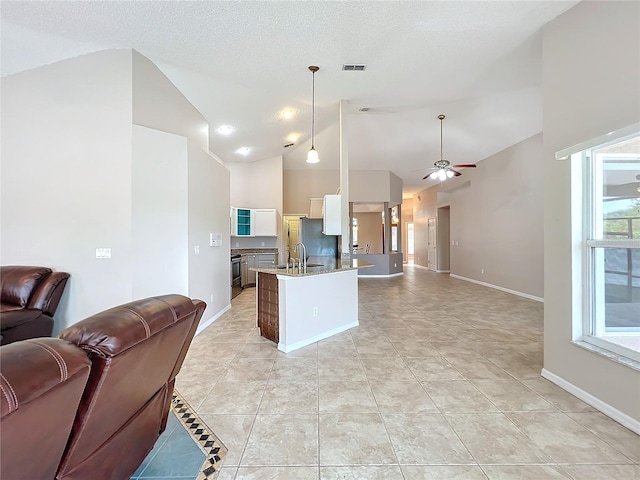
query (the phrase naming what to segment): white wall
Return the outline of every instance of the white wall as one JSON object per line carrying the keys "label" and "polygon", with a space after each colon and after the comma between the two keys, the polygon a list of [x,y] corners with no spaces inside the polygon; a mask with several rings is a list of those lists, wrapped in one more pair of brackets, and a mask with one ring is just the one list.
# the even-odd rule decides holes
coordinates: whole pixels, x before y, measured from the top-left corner
{"label": "white wall", "polygon": [[[542,134],[538,134],[479,162],[474,170],[466,169],[461,177],[453,178],[419,193],[428,206],[421,207],[428,216],[435,217],[437,213],[435,207],[450,206],[450,240],[458,243],[450,248],[450,270],[452,274],[497,286],[539,298],[543,296],[543,207],[543,188],[545,180],[541,166],[542,146]],[[426,266],[427,249],[426,220],[415,227],[420,230],[416,237],[416,263]],[[418,215],[415,206],[419,204],[414,197],[414,224]]]}
{"label": "white wall", "polygon": [[428,218],[436,218],[437,212],[437,189],[429,188],[419,192],[413,196],[413,211],[414,233],[414,263],[421,266],[427,267],[428,261],[427,251],[428,239]]}
{"label": "white wall", "polygon": [[[119,50],[98,52],[2,78],[1,183],[0,204],[1,264],[42,265],[70,273],[71,277],[55,317],[54,333],[90,314],[130,300],[132,276],[131,227],[132,222],[131,161],[132,155],[131,100],[131,51]],[[96,247],[111,247],[111,260],[96,260]]]}
{"label": "white wall", "polygon": [[[217,159],[199,149],[202,139],[201,119],[189,106],[175,107],[184,97],[169,88],[166,78],[143,57],[129,50],[113,50],[94,53],[35,69],[2,79],[1,239],[1,264],[45,265],[72,274],[56,316],[54,333],[92,314],[142,296],[173,292],[200,298],[208,303],[207,317],[214,317],[229,305],[229,173]],[[169,133],[134,124],[134,104],[138,120],[148,114],[172,116],[181,119],[176,132]],[[223,234],[223,247],[209,250],[208,239],[211,232]],[[110,247],[112,259],[96,260],[95,248]],[[137,102],[132,98],[133,92],[146,89],[157,94]],[[186,257],[196,241],[201,244],[203,254],[197,258]],[[155,119],[163,129],[171,130],[175,122]],[[144,73],[134,80],[135,71]]]}
{"label": "white wall", "polygon": [[390,171],[382,170],[373,170],[369,171],[356,170],[350,171],[349,180],[349,202],[374,203],[389,202],[390,206],[394,206],[402,203],[402,180]]}
{"label": "white wall", "polygon": [[[189,142],[188,149],[188,233],[189,255],[189,297],[203,299],[208,305],[202,320],[211,319],[230,304],[230,246],[228,241],[230,233],[229,213],[230,205],[230,175],[225,166],[209,153],[204,151],[194,142]],[[222,233],[222,247],[209,247],[210,233]],[[200,255],[195,254],[195,246],[199,246]]]}
{"label": "white wall", "polygon": [[284,214],[309,214],[310,208],[310,198],[321,198],[328,194],[335,194],[340,186],[340,179],[339,170],[285,170],[283,183],[284,197]]}
{"label": "white wall", "polygon": [[133,273],[132,298],[141,298],[170,293],[189,294],[188,259],[189,248],[187,235],[188,217],[187,138],[140,126],[133,125],[132,203],[132,251]]}
{"label": "white wall", "polygon": [[381,212],[359,212],[353,214],[353,217],[358,219],[358,244],[359,248],[358,253],[365,253],[366,244],[369,243],[370,247],[369,254],[383,254],[383,226]]}
{"label": "white wall", "polygon": [[231,205],[236,207],[247,208],[272,208],[278,211],[278,238],[268,237],[245,238],[237,237],[232,237],[232,248],[251,248],[256,247],[281,248],[282,242],[283,189],[283,175],[282,156],[277,156],[249,163],[242,163],[228,162],[225,166],[229,169],[231,187],[230,191]]}
{"label": "white wall", "polygon": [[640,421],[640,372],[572,344],[572,296],[582,290],[582,284],[572,285],[570,189],[570,162],[554,160],[554,152],[640,121],[640,43],[637,38],[640,27],[640,4],[636,2],[582,2],[545,27],[543,38],[543,75],[544,175],[545,179],[544,202],[544,229],[545,327],[544,368],[553,375],[584,392],[613,409],[609,413]]}
{"label": "white wall", "polygon": [[132,54],[133,76],[133,123],[166,132],[177,134],[190,139],[203,149],[208,151],[208,122],[200,113],[171,82],[159,69],[154,63],[134,50]]}

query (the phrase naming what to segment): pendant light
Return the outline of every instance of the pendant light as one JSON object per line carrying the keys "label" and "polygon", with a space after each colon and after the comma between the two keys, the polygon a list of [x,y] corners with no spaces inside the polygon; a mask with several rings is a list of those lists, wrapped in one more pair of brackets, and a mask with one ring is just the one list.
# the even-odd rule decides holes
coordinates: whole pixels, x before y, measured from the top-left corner
{"label": "pendant light", "polygon": [[317,152],[314,147],[315,125],[315,73],[319,70],[319,66],[309,66],[308,68],[312,73],[312,112],[312,144],[307,156],[306,162],[311,164],[319,162],[319,157]]}

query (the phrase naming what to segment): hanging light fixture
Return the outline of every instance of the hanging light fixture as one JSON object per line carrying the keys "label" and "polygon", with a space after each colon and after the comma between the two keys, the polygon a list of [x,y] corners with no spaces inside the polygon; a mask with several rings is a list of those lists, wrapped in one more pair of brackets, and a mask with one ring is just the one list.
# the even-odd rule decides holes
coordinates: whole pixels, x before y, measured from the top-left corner
{"label": "hanging light fixture", "polygon": [[319,70],[319,66],[309,66],[308,68],[312,73],[312,112],[312,143],[311,148],[308,152],[306,162],[309,163],[319,163],[319,157],[314,145],[315,127],[315,73]]}
{"label": "hanging light fixture", "polygon": [[475,168],[476,164],[461,164],[451,165],[449,161],[443,158],[443,120],[445,119],[445,115],[441,114],[437,117],[440,121],[440,160],[434,162],[434,167],[430,169],[433,170],[422,178],[424,180],[429,178],[432,179],[437,179],[442,182],[455,176],[459,176],[462,174],[453,168]]}

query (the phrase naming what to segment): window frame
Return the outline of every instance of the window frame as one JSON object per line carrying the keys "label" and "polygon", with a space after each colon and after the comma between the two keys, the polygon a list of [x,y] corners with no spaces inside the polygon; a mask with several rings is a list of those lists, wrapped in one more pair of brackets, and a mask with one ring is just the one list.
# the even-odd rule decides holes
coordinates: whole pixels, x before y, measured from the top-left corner
{"label": "window frame", "polygon": [[[604,262],[604,252],[608,248],[640,249],[640,241],[632,239],[617,239],[593,238],[598,228],[597,222],[603,222],[602,208],[602,159],[596,159],[595,151],[609,145],[640,136],[640,124],[636,124],[589,141],[556,154],[557,159],[571,158],[572,184],[572,218],[573,268],[573,284],[581,287],[574,290],[573,341],[586,343],[636,362],[640,362],[640,352],[631,349],[607,340],[604,330],[604,271],[604,266],[598,267],[597,263]],[[602,223],[599,229],[604,233]]]}

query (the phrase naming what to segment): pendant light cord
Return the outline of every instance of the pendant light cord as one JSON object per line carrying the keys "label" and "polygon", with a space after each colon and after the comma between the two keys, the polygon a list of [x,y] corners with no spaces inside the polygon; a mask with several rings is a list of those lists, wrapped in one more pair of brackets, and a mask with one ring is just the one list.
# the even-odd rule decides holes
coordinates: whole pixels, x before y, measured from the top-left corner
{"label": "pendant light cord", "polygon": [[314,148],[315,126],[315,71],[312,71],[312,149]]}
{"label": "pendant light cord", "polygon": [[443,118],[440,118],[441,124],[441,130],[440,141],[441,145],[440,152],[441,153],[440,160],[443,160]]}

